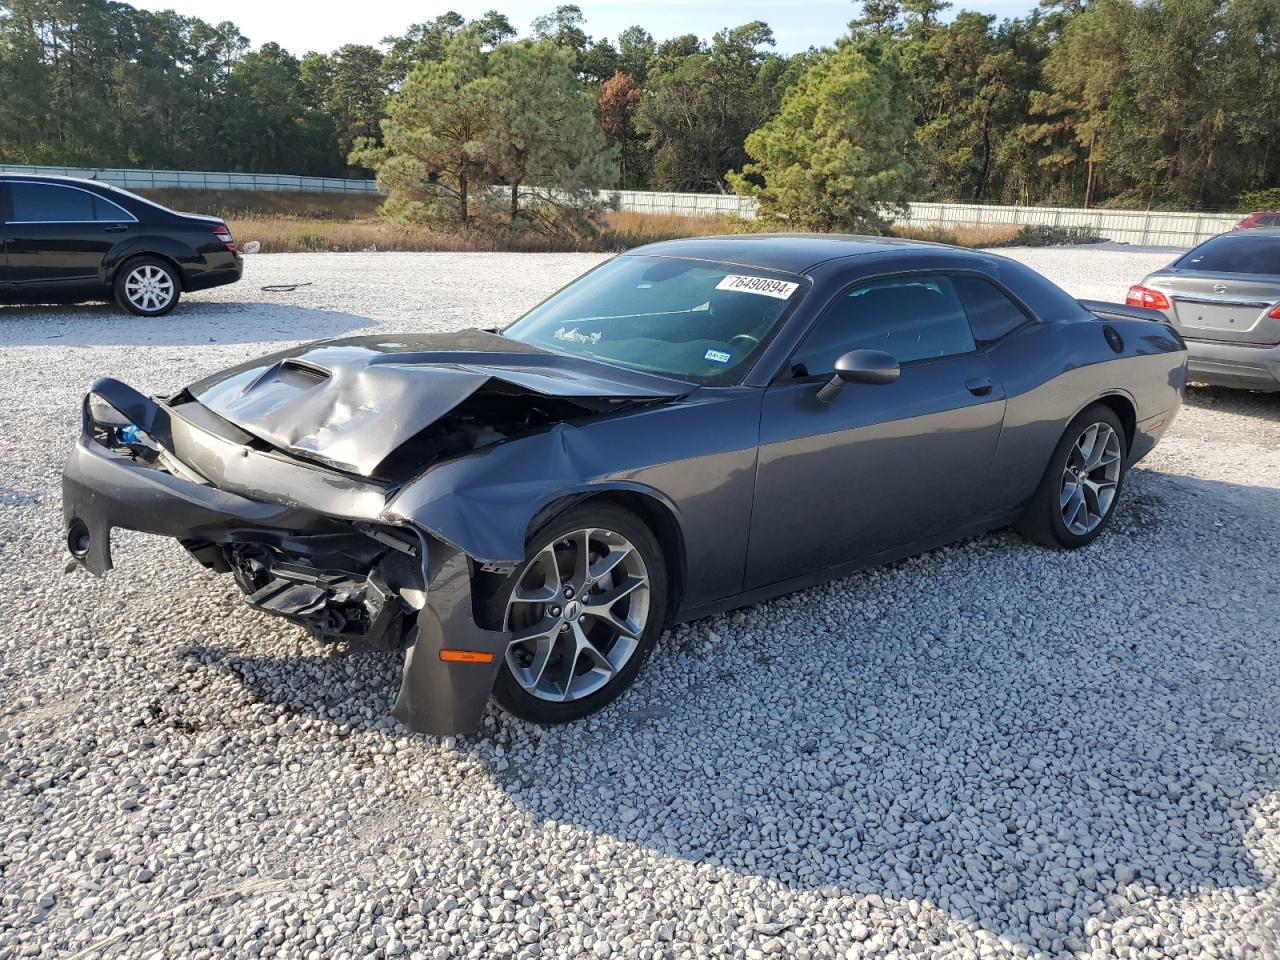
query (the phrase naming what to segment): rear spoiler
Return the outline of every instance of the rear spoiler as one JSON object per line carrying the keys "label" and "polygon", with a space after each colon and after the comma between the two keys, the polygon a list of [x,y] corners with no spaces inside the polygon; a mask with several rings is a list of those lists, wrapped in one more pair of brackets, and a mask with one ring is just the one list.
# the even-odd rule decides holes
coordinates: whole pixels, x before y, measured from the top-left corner
{"label": "rear spoiler", "polygon": [[1145,320],[1168,324],[1168,319],[1162,312],[1149,308],[1111,302],[1084,299],[1078,299],[1078,303],[1101,319],[1106,320]]}

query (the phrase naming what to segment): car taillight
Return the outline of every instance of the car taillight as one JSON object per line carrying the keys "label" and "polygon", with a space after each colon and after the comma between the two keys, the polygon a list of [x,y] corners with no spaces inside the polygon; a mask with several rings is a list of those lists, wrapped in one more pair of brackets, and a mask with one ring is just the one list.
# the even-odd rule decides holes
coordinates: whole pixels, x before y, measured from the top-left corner
{"label": "car taillight", "polygon": [[1130,286],[1126,299],[1126,305],[1139,306],[1154,309],[1169,309],[1170,305],[1168,298],[1160,291],[1139,285]]}
{"label": "car taillight", "polygon": [[1280,304],[1277,304],[1268,312],[1267,317],[1274,319],[1280,319]]}
{"label": "car taillight", "polygon": [[228,227],[224,225],[220,225],[214,228],[213,232],[216,238],[226,246],[229,251],[235,252],[236,248],[232,235]]}

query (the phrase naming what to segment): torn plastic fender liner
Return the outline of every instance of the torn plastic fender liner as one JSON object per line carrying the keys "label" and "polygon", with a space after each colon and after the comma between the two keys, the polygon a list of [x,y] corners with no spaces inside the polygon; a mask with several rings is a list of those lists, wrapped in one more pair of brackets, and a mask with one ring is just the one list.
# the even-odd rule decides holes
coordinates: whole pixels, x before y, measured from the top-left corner
{"label": "torn plastic fender liner", "polygon": [[[473,613],[471,569],[467,557],[460,550],[437,540],[424,538],[427,544],[426,603],[419,612],[413,638],[406,651],[401,684],[391,715],[414,731],[439,735],[470,734],[476,732],[510,641],[511,633],[485,629],[477,624]],[[489,662],[445,662],[440,656],[445,647],[491,655]]]}

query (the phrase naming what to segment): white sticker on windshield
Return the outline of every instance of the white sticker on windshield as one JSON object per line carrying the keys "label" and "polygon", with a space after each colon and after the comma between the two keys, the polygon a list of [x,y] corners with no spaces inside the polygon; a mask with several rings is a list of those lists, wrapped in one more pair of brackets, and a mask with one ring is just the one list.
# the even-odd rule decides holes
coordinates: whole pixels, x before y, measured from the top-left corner
{"label": "white sticker on windshield", "polygon": [[769,278],[740,275],[727,275],[717,285],[716,289],[752,293],[785,300],[789,298],[798,287],[798,283],[778,280]]}
{"label": "white sticker on windshield", "polygon": [[704,353],[704,359],[720,363],[726,363],[730,361],[732,355],[728,352],[709,349]]}

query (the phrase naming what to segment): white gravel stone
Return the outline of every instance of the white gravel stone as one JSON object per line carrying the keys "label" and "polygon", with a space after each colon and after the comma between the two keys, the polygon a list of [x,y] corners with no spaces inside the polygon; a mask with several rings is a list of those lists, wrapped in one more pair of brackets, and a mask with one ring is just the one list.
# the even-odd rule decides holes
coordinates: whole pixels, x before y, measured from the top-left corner
{"label": "white gravel stone", "polygon": [[[1046,552],[1001,532],[728,615],[675,628],[661,643],[632,691],[596,718],[539,731],[490,709],[478,737],[437,739],[405,733],[389,718],[400,658],[321,650],[296,629],[246,608],[229,579],[202,572],[175,543],[122,532],[116,541],[117,570],[104,582],[64,573],[58,470],[77,429],[80,395],[101,374],[162,394],[223,366],[318,336],[499,325],[601,258],[592,255],[342,255],[253,257],[243,284],[190,296],[170,318],[143,321],[100,306],[0,310],[0,562],[0,957],[643,957],[1276,957],[1280,952],[1280,487],[1280,398],[1195,388],[1168,439],[1129,477],[1114,528],[1087,551]],[[1012,252],[1082,296],[1113,298],[1173,254],[1111,246]],[[263,284],[311,282],[291,292],[263,292]]]}

